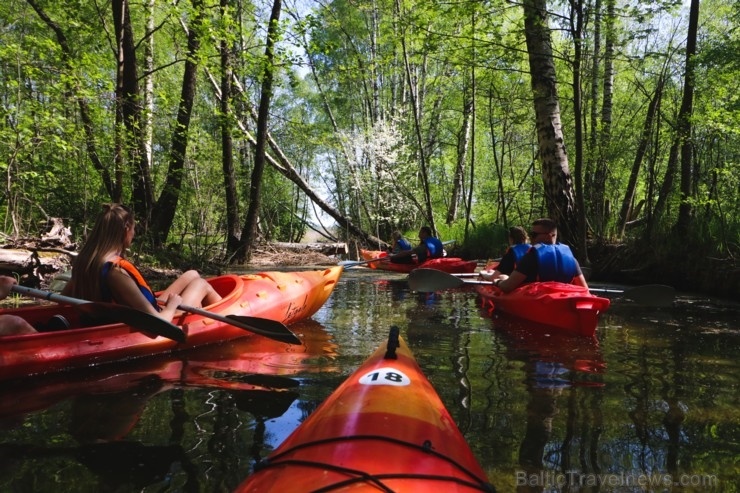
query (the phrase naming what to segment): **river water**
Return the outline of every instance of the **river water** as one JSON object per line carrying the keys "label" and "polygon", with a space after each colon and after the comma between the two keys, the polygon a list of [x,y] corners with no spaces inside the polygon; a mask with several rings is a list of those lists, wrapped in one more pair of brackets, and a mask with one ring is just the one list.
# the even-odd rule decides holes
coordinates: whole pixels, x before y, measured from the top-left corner
{"label": "river water", "polygon": [[654,308],[616,299],[600,321],[596,340],[567,336],[481,311],[475,292],[468,289],[428,294],[409,292],[405,276],[356,268],[346,270],[328,302],[311,320],[290,327],[306,341],[303,346],[291,346],[254,336],[173,356],[155,358],[4,384],[0,389],[0,492],[229,492],[248,475],[255,461],[277,447],[387,336],[389,327],[396,324],[498,491],[547,492],[737,491],[740,477],[740,410],[738,394],[739,305],[680,294],[671,308]]}

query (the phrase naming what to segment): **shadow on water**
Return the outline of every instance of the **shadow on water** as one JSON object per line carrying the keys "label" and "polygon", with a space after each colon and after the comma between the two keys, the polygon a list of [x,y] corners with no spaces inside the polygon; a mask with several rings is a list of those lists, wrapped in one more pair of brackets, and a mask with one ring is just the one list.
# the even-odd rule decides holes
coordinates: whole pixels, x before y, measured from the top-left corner
{"label": "shadow on water", "polygon": [[[425,293],[410,292],[403,275],[348,269],[324,307],[310,321],[290,326],[305,342],[297,347],[258,337],[249,337],[164,358],[154,358],[7,383],[0,386],[0,491],[85,492],[112,491],[230,491],[248,475],[257,459],[271,453],[385,338],[389,327],[396,324],[498,491],[549,492],[736,491],[740,468],[737,463],[740,414],[738,403],[738,308],[715,304],[710,300],[680,297],[672,308],[648,308],[616,300],[601,320],[595,340],[569,336],[481,310],[472,290]],[[668,476],[681,484],[642,486],[638,480],[665,481]]]}

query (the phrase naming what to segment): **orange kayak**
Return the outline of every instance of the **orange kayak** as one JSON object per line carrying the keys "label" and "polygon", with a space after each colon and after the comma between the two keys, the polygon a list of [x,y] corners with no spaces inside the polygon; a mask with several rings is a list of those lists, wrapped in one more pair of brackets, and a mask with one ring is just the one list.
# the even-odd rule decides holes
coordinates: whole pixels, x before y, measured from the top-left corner
{"label": "orange kayak", "polygon": [[[302,340],[304,345],[294,345],[262,337],[244,337],[193,349],[186,352],[177,352],[75,371],[61,372],[25,379],[0,381],[0,422],[20,421],[25,415],[38,412],[65,401],[80,398],[88,402],[96,396],[111,401],[118,395],[122,403],[106,416],[99,415],[93,428],[103,432],[104,428],[118,439],[123,438],[117,431],[121,428],[110,423],[133,422],[135,417],[127,418],[122,415],[132,401],[138,401],[143,407],[153,395],[175,388],[209,388],[226,390],[245,397],[253,396],[257,404],[280,399],[274,393],[297,389],[299,382],[286,377],[320,370],[309,361],[321,357],[331,362],[320,366],[321,372],[340,372],[340,365],[332,363],[337,347],[331,335],[319,323],[309,319],[290,326]],[[291,400],[298,397],[298,392],[291,392]]]}
{"label": "orange kayak", "polygon": [[[66,330],[0,337],[0,380],[20,377],[182,350],[231,339],[255,335],[243,329],[202,315],[187,312],[172,321],[186,332],[185,342],[179,342],[143,331],[122,323],[118,323],[79,328],[80,320],[79,312],[75,306],[53,304],[32,306],[0,312],[20,316],[35,326],[45,325],[55,315],[63,315],[72,327]],[[230,315],[257,317],[288,324],[310,318],[330,296],[342,272],[342,267],[337,266],[323,270],[296,272],[265,272],[241,276],[227,275],[212,278],[207,280],[224,299],[205,308],[208,312],[223,317]]]}
{"label": "orange kayak", "polygon": [[389,255],[385,251],[365,250],[360,249],[360,255],[365,261],[369,260],[378,259],[378,262],[372,262],[367,264],[370,268],[374,269],[408,273],[417,268],[427,268],[434,269],[449,273],[470,273],[474,272],[477,266],[477,261],[468,261],[455,257],[446,257],[430,259],[420,264],[416,263],[394,263],[383,259]]}
{"label": "orange kayak", "polygon": [[382,345],[348,378],[269,456],[255,466],[255,472],[237,488],[237,492],[281,493],[319,491],[376,492],[380,491],[415,492],[457,492],[494,491],[468,445],[436,392],[424,375],[406,344],[398,335],[398,329],[394,327],[387,343]]}
{"label": "orange kayak", "polygon": [[611,300],[592,295],[588,289],[580,286],[555,282],[536,282],[524,285],[506,294],[492,284],[475,284],[476,289],[481,298],[483,307],[490,312],[497,310],[527,320],[559,329],[570,333],[593,338],[601,314],[609,308]]}

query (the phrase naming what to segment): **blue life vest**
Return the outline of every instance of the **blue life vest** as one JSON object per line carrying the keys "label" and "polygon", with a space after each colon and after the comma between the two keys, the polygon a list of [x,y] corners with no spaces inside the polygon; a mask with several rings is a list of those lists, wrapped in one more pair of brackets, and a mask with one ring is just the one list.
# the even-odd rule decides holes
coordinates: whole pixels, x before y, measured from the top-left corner
{"label": "blue life vest", "polygon": [[444,246],[442,242],[438,238],[434,237],[429,237],[423,240],[427,250],[427,254],[426,258],[441,258],[444,254]]}
{"label": "blue life vest", "polygon": [[533,246],[525,242],[520,244],[515,244],[510,247],[514,255],[515,259],[515,264],[514,269],[518,265],[522,258]]}
{"label": "blue life vest", "polygon": [[413,246],[405,239],[404,238],[400,238],[400,239],[396,241],[394,247],[392,251],[393,254],[398,253],[405,251],[412,250]]}
{"label": "blue life vest", "polygon": [[538,259],[538,281],[555,281],[565,283],[571,283],[578,273],[578,264],[569,247],[563,244],[545,244],[541,243],[534,246]]}

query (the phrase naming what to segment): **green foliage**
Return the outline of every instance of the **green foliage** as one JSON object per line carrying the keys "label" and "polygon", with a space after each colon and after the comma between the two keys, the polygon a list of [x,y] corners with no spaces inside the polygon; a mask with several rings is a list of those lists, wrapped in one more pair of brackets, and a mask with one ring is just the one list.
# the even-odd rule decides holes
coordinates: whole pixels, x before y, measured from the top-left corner
{"label": "green foliage", "polygon": [[498,224],[486,223],[472,229],[466,237],[463,225],[457,225],[450,228],[443,228],[439,236],[444,240],[455,239],[456,243],[452,248],[448,248],[455,256],[459,256],[465,258],[478,259],[482,261],[495,258],[500,258],[506,250],[508,246],[508,234],[507,229]]}
{"label": "green foliage", "polygon": [[[547,214],[533,110],[528,58],[524,44],[521,6],[500,1],[447,3],[335,0],[292,12],[288,5],[282,20],[269,131],[277,148],[268,151],[278,164],[285,158],[321,198],[361,228],[386,239],[394,228],[413,233],[427,221],[427,191],[437,229],[474,257],[498,256],[506,246],[504,225],[523,224]],[[115,112],[116,57],[111,14],[90,3],[46,3],[45,13],[67,38],[66,52],[55,33],[26,2],[0,3],[0,168],[7,177],[0,202],[3,232],[33,232],[46,216],[65,217],[79,238],[108,197],[101,172],[120,179],[124,202],[128,202],[138,172],[125,158],[116,169],[120,135]],[[247,211],[253,151],[254,124],[249,112],[255,109],[264,68],[265,4],[242,4],[243,10],[207,8],[202,30],[196,97],[189,132],[185,179],[168,244],[200,261],[221,258],[226,231],[224,181],[221,156],[220,55],[222,40],[234,56],[235,92],[231,122],[240,213]],[[634,205],[642,203],[641,220],[656,206],[664,183],[683,90],[686,9],[674,2],[617,2],[611,131],[605,191],[596,199],[610,208],[600,239],[615,239],[620,232],[616,220],[639,145],[648,102],[663,83],[659,113],[635,187]],[[692,122],[695,163],[690,202],[695,207],[696,235],[707,235],[721,253],[737,253],[740,207],[738,199],[740,104],[736,83],[740,57],[740,6],[725,0],[702,1]],[[153,90],[151,171],[155,198],[165,185],[188,40],[180,22],[191,23],[191,3],[154,3],[153,70],[145,68],[146,29],[150,13],[142,4],[130,4],[142,104],[146,77],[151,76]],[[266,238],[295,242],[305,233],[312,208],[305,194],[282,174],[269,167],[265,176],[260,228]],[[575,171],[573,96],[574,44],[568,33],[570,10],[567,2],[549,2],[562,121],[571,172]],[[603,53],[595,54],[595,11],[588,9],[581,64],[585,113],[602,111]],[[653,219],[656,231],[670,231],[678,212],[680,177],[676,170],[667,193],[665,215]],[[445,225],[462,144],[467,143],[458,218]],[[586,183],[597,151],[588,140],[604,127],[600,119],[585,126]],[[468,135],[462,133],[467,107],[476,109]],[[639,220],[626,234],[638,239],[645,227]],[[593,68],[599,89],[594,97],[588,90]],[[86,133],[81,107],[86,104],[91,134]],[[93,150],[103,169],[94,168]]]}

